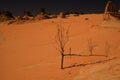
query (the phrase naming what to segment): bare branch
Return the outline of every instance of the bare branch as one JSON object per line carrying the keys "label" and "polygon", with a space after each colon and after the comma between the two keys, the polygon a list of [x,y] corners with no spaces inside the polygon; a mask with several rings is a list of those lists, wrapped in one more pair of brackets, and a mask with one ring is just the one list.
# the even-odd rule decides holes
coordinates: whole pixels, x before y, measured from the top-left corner
{"label": "bare branch", "polygon": [[62,24],[58,24],[57,26],[57,30],[55,38],[55,40],[58,46],[58,48],[55,48],[60,52],[61,56],[61,69],[63,69],[64,58],[65,54],[64,55],[65,49],[65,47],[69,39],[69,34],[68,36],[69,32],[69,27],[67,30],[63,29],[65,28],[60,25]]}

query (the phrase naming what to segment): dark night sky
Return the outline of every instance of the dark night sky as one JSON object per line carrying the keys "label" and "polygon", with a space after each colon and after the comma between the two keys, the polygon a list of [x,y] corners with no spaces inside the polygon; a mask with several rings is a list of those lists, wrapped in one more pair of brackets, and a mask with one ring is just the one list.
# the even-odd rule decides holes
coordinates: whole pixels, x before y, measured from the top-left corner
{"label": "dark night sky", "polygon": [[[4,10],[8,10],[13,12],[15,16],[16,15],[22,15],[24,11],[30,11],[34,13],[34,14],[38,13],[41,8],[46,8],[48,12],[53,13],[57,13],[61,11],[81,11],[85,13],[100,13],[104,11],[104,9],[105,5],[108,0],[0,0],[0,11]],[[120,0],[111,0],[115,3],[113,4],[116,4],[116,7],[120,9]]]}

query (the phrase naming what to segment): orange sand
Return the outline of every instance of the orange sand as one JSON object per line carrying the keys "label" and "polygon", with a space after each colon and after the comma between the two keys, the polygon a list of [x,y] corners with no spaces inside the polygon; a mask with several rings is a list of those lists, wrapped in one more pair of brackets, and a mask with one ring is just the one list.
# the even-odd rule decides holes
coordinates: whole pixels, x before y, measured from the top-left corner
{"label": "orange sand", "polygon": [[[87,15],[83,15],[76,17],[71,17],[64,19],[53,19],[38,21],[38,22],[19,24],[13,24],[9,25],[5,24],[0,24],[0,80],[120,80],[120,53],[120,24],[118,24],[112,27],[109,22],[104,22],[103,19],[103,14],[89,14]],[[70,27],[70,33],[69,35],[70,39],[66,47],[66,53],[68,53],[68,50],[71,46],[72,50],[73,55],[74,54],[88,55],[91,53],[89,53],[87,44],[88,40],[92,40],[93,42],[96,46],[92,54],[105,55],[105,51],[106,41],[110,46],[109,57],[101,56],[89,56],[85,57],[75,56],[71,56],[65,57],[65,61],[64,66],[67,67],[72,65],[87,64],[89,64],[85,66],[81,66],[63,69],[62,71],[60,68],[60,64],[61,56],[57,50],[56,49],[57,46],[55,42],[55,37],[57,25],[59,23],[64,27]],[[85,18],[89,18],[86,21]],[[98,61],[104,61],[100,63]],[[97,62],[99,63],[94,63]]]}

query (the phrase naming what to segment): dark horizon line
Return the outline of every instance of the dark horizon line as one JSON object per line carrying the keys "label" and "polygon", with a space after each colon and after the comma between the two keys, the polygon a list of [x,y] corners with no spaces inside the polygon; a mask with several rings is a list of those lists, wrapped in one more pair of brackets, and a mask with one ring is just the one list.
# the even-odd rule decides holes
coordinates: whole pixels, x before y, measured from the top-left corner
{"label": "dark horizon line", "polygon": [[[61,11],[57,11],[56,13],[56,11],[52,12],[48,10],[45,8],[46,10],[46,14],[50,15],[49,14],[57,15],[61,12],[66,13],[68,12],[72,14],[73,13],[86,14],[104,14],[104,10],[96,11],[87,11],[89,12],[80,10],[79,11],[71,10],[73,11],[69,10],[65,11],[66,10]],[[25,11],[27,11],[31,12],[33,16],[34,16],[40,13],[40,11],[35,10],[37,11],[24,10],[20,12],[22,13],[15,13],[15,11],[11,10],[0,10],[0,12],[8,11],[12,13],[14,17],[15,16],[23,16]]]}

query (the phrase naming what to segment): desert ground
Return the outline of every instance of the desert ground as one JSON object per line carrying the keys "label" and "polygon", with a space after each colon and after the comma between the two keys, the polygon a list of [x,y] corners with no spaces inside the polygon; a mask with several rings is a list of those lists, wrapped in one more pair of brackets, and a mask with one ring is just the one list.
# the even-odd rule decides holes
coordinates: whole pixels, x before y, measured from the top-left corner
{"label": "desert ground", "polygon": [[[120,21],[116,20],[115,18],[111,17],[111,19],[106,21],[103,20],[103,14],[86,14],[84,15],[77,16],[73,16],[66,18],[56,18],[37,21],[18,24],[11,24],[9,25],[5,23],[0,23],[0,80],[120,80]],[[58,45],[56,43],[55,38],[57,30],[58,24],[59,24],[66,29],[69,27],[69,40],[65,48],[65,53],[69,53],[69,48],[71,48],[71,53],[74,54],[85,55],[87,56],[65,56],[64,61],[64,69],[60,69],[61,61],[61,55],[58,51],[57,49]],[[93,45],[95,45],[93,52],[93,55],[99,55],[97,56],[89,56],[90,53],[88,49],[88,41],[91,40]]]}

